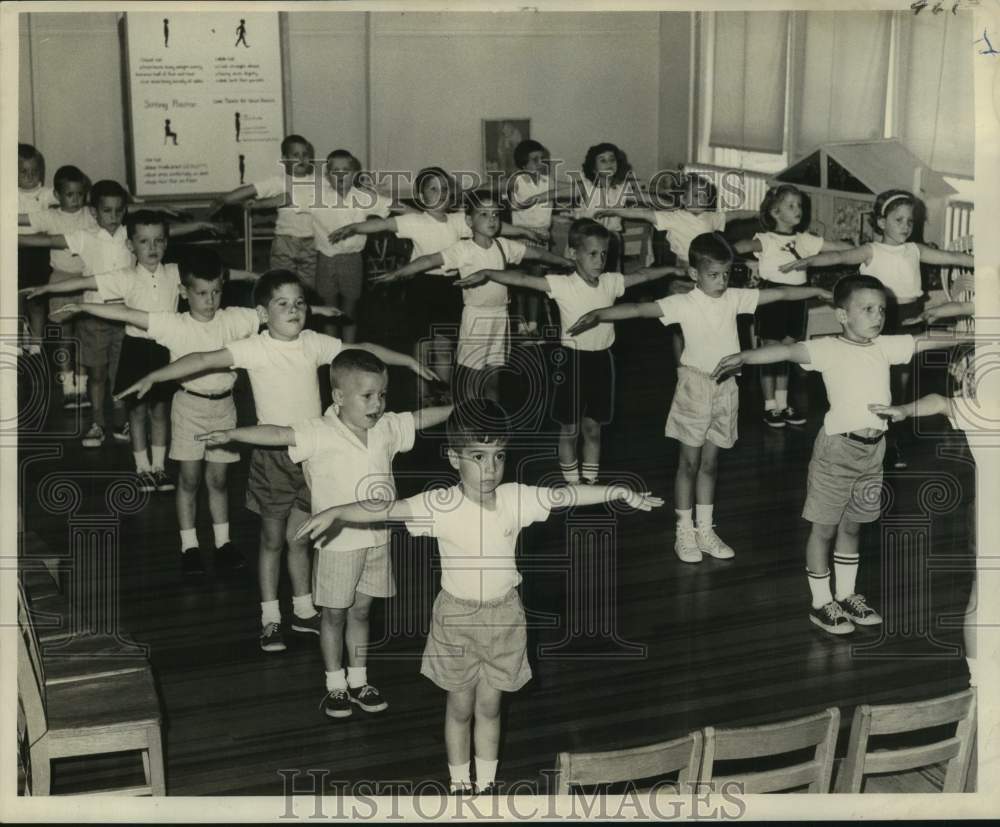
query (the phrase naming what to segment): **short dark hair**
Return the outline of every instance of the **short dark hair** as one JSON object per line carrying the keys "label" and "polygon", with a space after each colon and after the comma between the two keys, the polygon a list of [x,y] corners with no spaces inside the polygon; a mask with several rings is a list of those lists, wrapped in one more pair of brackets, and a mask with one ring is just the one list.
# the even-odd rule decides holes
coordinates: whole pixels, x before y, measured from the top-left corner
{"label": "short dark hair", "polygon": [[178,265],[181,281],[186,287],[190,287],[195,278],[207,281],[213,281],[226,278],[227,270],[217,252],[209,248],[186,249],[179,258]]}
{"label": "short dark hair", "polygon": [[421,169],[414,178],[413,196],[422,207],[431,208],[439,206],[435,204],[425,204],[422,195],[422,190],[425,182],[431,179],[437,179],[443,182],[445,186],[445,205],[449,208],[454,208],[457,203],[457,197],[458,187],[451,174],[441,167],[433,166]]}
{"label": "short dark hair", "polygon": [[717,186],[708,177],[695,173],[690,173],[685,175],[681,184],[680,192],[685,195],[689,189],[698,195],[698,203],[685,205],[689,207],[693,206],[706,209],[712,209],[716,207],[718,196]]}
{"label": "short dark hair", "polygon": [[472,191],[466,194],[464,200],[464,211],[467,216],[471,216],[476,210],[488,205],[493,205],[498,209],[503,209],[504,204],[501,197],[491,190],[486,189]]}
{"label": "short dark hair", "polygon": [[851,297],[855,292],[866,289],[875,290],[886,295],[886,289],[883,283],[875,276],[859,274],[852,274],[840,278],[833,287],[833,303],[836,308],[845,309]]}
{"label": "short dark hair", "polygon": [[283,269],[272,269],[261,275],[254,286],[253,291],[253,299],[255,306],[266,308],[276,292],[285,285],[293,284],[302,287],[302,283],[297,274],[292,271]]}
{"label": "short dark hair", "polygon": [[345,374],[352,372],[360,372],[381,375],[387,372],[387,365],[378,357],[368,351],[356,348],[348,348],[340,352],[330,363],[330,379],[333,387],[339,387]]}
{"label": "short dark hair", "polygon": [[581,218],[573,221],[570,227],[568,235],[568,246],[574,249],[578,249],[581,244],[588,238],[598,238],[606,241],[610,239],[610,232],[605,226],[594,220],[589,218]]}
{"label": "short dark hair", "polygon": [[125,223],[127,233],[129,240],[134,237],[137,227],[142,226],[154,226],[159,225],[163,227],[165,236],[169,238],[169,221],[168,216],[164,213],[159,211],[146,209],[141,209],[133,213],[130,213],[126,216]]}
{"label": "short dark hair", "polygon": [[362,168],[360,160],[349,151],[345,149],[336,149],[328,154],[326,161],[329,163],[336,159],[343,158],[349,159],[355,172],[361,172]]}
{"label": "short dark hair", "polygon": [[548,156],[548,151],[546,147],[536,140],[531,139],[527,139],[520,142],[515,148],[513,154],[515,164],[519,169],[523,169],[528,162],[530,154],[534,152],[543,152],[543,158]]}
{"label": "short dark hair", "polygon": [[72,165],[66,165],[57,169],[53,178],[53,187],[55,191],[59,192],[64,185],[70,183],[83,184],[86,188],[89,184],[89,180],[85,174],[77,167]]}
{"label": "short dark hair", "polygon": [[100,202],[103,198],[114,197],[119,198],[123,201],[123,205],[127,207],[129,200],[129,194],[122,185],[115,181],[110,179],[102,179],[97,182],[91,187],[90,194],[90,202],[93,207],[97,208]]}
{"label": "short dark hair", "polygon": [[729,264],[733,262],[733,253],[732,249],[724,237],[719,233],[714,232],[710,233],[703,233],[695,237],[691,243],[689,249],[688,258],[691,265],[697,269],[705,262],[711,262]]}
{"label": "short dark hair", "polygon": [[301,144],[307,146],[312,154],[314,152],[313,145],[307,139],[300,135],[296,134],[289,134],[281,141],[280,149],[283,157],[288,156],[291,151],[292,144]]}
{"label": "short dark hair", "polygon": [[598,156],[606,152],[613,152],[617,161],[617,169],[615,175],[610,179],[613,184],[622,184],[632,169],[625,152],[612,143],[604,142],[588,148],[583,164],[583,174],[592,184],[596,179],[596,160]]}
{"label": "short dark hair", "polygon": [[40,180],[44,181],[45,171],[45,162],[43,154],[32,144],[18,142],[18,156],[20,160],[34,160],[39,164]]}
{"label": "short dark hair", "polygon": [[[800,197],[804,209],[806,205],[806,196],[799,188],[791,184],[784,183],[768,189],[761,203],[759,213],[759,220],[763,227],[769,231],[773,231],[776,227],[776,223],[772,213],[773,209],[788,195],[796,195]],[[802,211],[802,222],[794,230],[799,231],[806,219],[806,209]]]}
{"label": "short dark hair", "polygon": [[457,451],[472,443],[506,445],[512,435],[508,414],[500,404],[485,398],[471,398],[459,403],[448,418],[446,425],[449,449]]}

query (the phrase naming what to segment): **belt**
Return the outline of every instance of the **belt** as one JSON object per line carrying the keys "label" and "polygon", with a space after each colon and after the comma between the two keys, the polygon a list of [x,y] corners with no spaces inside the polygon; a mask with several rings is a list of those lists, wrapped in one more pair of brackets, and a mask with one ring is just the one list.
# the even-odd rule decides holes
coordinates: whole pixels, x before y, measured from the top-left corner
{"label": "belt", "polygon": [[854,432],[848,432],[843,434],[843,436],[853,441],[868,445],[873,445],[877,444],[884,439],[885,433],[884,431],[876,437],[868,437],[853,433]]}
{"label": "belt", "polygon": [[231,389],[223,393],[217,394],[206,394],[190,390],[186,388],[181,388],[184,392],[196,397],[211,400],[221,400],[232,396],[232,391]]}

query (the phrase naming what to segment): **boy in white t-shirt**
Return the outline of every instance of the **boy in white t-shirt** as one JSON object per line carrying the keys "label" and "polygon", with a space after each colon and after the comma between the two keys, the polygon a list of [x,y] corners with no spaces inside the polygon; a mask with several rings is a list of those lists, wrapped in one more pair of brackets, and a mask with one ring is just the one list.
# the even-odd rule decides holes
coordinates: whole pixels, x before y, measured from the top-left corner
{"label": "boy in white t-shirt", "polygon": [[[301,462],[311,494],[311,514],[371,497],[390,500],[396,496],[391,463],[397,453],[412,450],[416,431],[445,422],[452,406],[426,408],[415,413],[384,413],[388,376],[386,364],[369,352],[356,348],[343,350],[329,365],[334,404],[320,417],[297,421],[289,426],[262,425],[218,431],[200,436],[212,445],[235,442],[274,447],[287,447],[292,462]],[[324,662],[327,694],[322,705],[325,715],[335,718],[350,717],[353,704],[368,712],[380,712],[389,707],[381,692],[369,682],[366,668],[370,609],[375,598],[390,598],[396,593],[387,530],[343,525],[340,531],[318,543],[312,581],[313,600],[321,610],[320,645]],[[344,668],[345,640],[347,672]]]}
{"label": "boy in white t-shirt", "polygon": [[[505,285],[493,281],[463,292],[463,309],[456,357],[457,365],[454,378],[456,399],[486,396],[497,401],[499,397],[499,371],[507,362],[509,347],[508,289]],[[439,268],[444,274],[456,270],[462,278],[483,270],[503,270],[524,260],[541,262],[559,267],[571,265],[569,261],[544,249],[497,237],[501,229],[500,202],[491,194],[471,193],[466,201],[465,219],[472,232],[472,238],[459,241],[439,253],[420,257],[391,273],[372,279],[372,283],[389,282]]]}
{"label": "boy in white t-shirt", "polygon": [[[833,298],[837,319],[843,327],[843,334],[787,345],[777,344],[729,355],[721,360],[712,375],[720,378],[746,364],[769,364],[786,359],[822,373],[830,406],[816,438],[809,467],[806,498],[802,515],[812,526],[806,549],[806,566],[812,602],[809,618],[816,626],[834,635],[850,634],[856,625],[880,625],[882,618],[856,590],[860,525],[879,519],[887,422],[871,411],[869,406],[890,404],[890,365],[908,363],[916,352],[959,343],[926,336],[880,335],[886,318],[886,292],[880,281],[872,276],[858,275],[841,278],[834,287]],[[831,594],[829,560],[832,547],[836,592]]]}
{"label": "boy in white t-shirt", "polygon": [[[44,156],[32,144],[18,143],[18,234],[28,234],[32,232],[29,223],[32,214],[58,204],[54,191],[44,185],[45,171]],[[17,280],[19,291],[46,283],[50,269],[48,259],[43,250],[34,250],[18,246]],[[25,300],[25,306],[31,338],[24,350],[30,355],[41,355],[40,341],[45,323],[46,309],[42,300]]]}
{"label": "boy in white t-shirt", "polygon": [[[571,484],[583,482],[595,484],[599,471],[601,427],[611,421],[614,408],[614,361],[611,349],[615,339],[613,324],[604,324],[578,336],[571,336],[567,331],[587,312],[611,306],[630,287],[683,271],[675,267],[644,269],[628,275],[604,272],[610,237],[608,229],[591,218],[574,220],[569,231],[569,252],[576,264],[574,274],[541,276],[514,271],[484,270],[460,280],[456,285],[470,289],[488,281],[546,293],[555,300],[559,308],[563,331],[560,354],[553,362],[560,365],[554,381],[553,418],[560,423],[559,462],[563,478]],[[577,442],[582,435],[582,469],[577,454]]]}
{"label": "boy in white t-shirt", "polygon": [[429,490],[404,500],[373,499],[331,508],[313,516],[298,533],[316,539],[337,524],[367,524],[402,520],[411,534],[437,538],[442,568],[442,588],[434,603],[431,630],[424,650],[421,673],[448,692],[444,732],[452,792],[472,792],[470,730],[475,749],[476,786],[480,793],[494,788],[500,738],[500,709],[502,693],[519,690],[532,677],[527,655],[525,614],[516,588],[521,580],[514,553],[521,528],[548,518],[552,508],[620,501],[643,511],[663,504],[660,499],[619,486],[571,486],[554,489],[503,482],[506,447],[512,436],[505,411],[491,400],[473,399],[460,403],[448,420],[448,457],[461,482],[452,488]]}
{"label": "boy in white t-shirt", "polygon": [[[281,146],[283,172],[253,183],[239,187],[219,198],[210,206],[209,215],[213,215],[226,205],[242,203],[249,207],[255,198],[277,204],[277,217],[271,249],[269,268],[289,270],[298,274],[304,284],[314,290],[316,277],[316,255],[312,218],[309,208],[320,203],[322,196],[322,181],[315,173],[313,164],[314,150],[312,144],[301,135],[291,134],[282,139]],[[269,203],[253,205],[260,207],[272,206]]]}
{"label": "boy in white t-shirt", "polygon": [[[653,302],[620,305],[586,313],[568,332],[573,336],[599,323],[642,317],[659,318],[663,325],[680,323],[686,342],[678,372],[677,383],[664,434],[680,441],[679,462],[675,480],[675,501],[677,513],[676,554],[682,562],[699,563],[705,554],[718,559],[732,559],[735,551],[720,539],[713,528],[713,512],[719,451],[732,447],[737,439],[738,389],[734,376],[719,384],[709,375],[727,351],[739,346],[736,315],[753,313],[758,306],[777,301],[815,297],[830,298],[828,291],[810,287],[788,287],[769,290],[727,289],[733,252],[721,234],[707,233],[699,236],[691,243],[690,256],[696,279],[696,289]],[[697,522],[692,522],[692,505]]]}
{"label": "boy in white t-shirt", "polygon": [[[205,372],[239,368],[248,370],[259,424],[287,425],[322,412],[317,368],[328,363],[344,348],[340,340],[304,328],[308,309],[300,279],[292,271],[276,270],[263,274],[254,287],[254,299],[259,319],[268,329],[261,334],[232,342],[218,350],[190,354],[142,378],[119,395],[135,392],[141,398],[155,383],[174,381]],[[295,528],[307,519],[309,508],[308,488],[301,467],[291,461],[286,451],[256,449],[252,455],[246,500],[247,508],[262,517],[258,574],[261,597],[261,627],[260,644],[263,652],[285,651],[278,592],[281,555],[287,535],[289,539],[288,567],[293,593],[293,631],[319,634],[319,617],[311,599],[308,545],[292,540]],[[430,373],[412,358],[372,344],[360,345],[389,364],[405,366],[423,375]]]}

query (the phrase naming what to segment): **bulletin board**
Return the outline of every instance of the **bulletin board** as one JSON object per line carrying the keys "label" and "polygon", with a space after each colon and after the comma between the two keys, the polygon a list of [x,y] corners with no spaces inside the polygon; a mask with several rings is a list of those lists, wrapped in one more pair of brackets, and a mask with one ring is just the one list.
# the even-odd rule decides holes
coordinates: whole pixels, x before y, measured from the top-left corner
{"label": "bulletin board", "polygon": [[234,12],[195,12],[175,11],[126,13],[122,22],[126,134],[130,189],[138,197],[176,199],[212,196],[280,173],[280,144],[285,132],[285,91],[282,22],[278,12],[244,12],[234,3]]}

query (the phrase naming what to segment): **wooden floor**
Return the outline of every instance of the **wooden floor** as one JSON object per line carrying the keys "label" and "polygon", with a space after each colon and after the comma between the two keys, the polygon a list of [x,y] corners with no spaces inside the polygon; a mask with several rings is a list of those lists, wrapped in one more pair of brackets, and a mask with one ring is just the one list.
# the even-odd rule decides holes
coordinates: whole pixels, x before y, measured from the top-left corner
{"label": "wooden floor", "polygon": [[[886,474],[891,503],[882,522],[864,530],[859,588],[886,614],[886,626],[839,639],[809,624],[803,547],[809,526],[800,519],[808,459],[825,403],[815,375],[807,380],[814,406],[807,426],[773,432],[760,423],[756,375],[742,376],[740,442],[721,461],[716,510],[718,533],[738,551],[735,560],[682,565],[673,554],[672,499],[676,444],[662,436],[675,378],[667,332],[655,321],[619,325],[616,420],[603,434],[602,476],[637,479],[669,504],[656,513],[613,514],[602,508],[563,513],[522,533],[521,558],[534,681],[506,700],[499,780],[539,783],[559,751],[611,749],[675,737],[702,726],[760,723],[838,706],[843,716],[842,748],[855,704],[925,698],[963,689],[968,683],[955,616],[964,607],[970,583],[964,508],[973,494],[973,470],[961,437],[923,434],[909,452],[910,470]],[[171,795],[275,795],[283,792],[282,770],[327,770],[337,782],[447,779],[442,727],[445,695],[418,672],[438,577],[434,545],[398,534],[395,558],[399,594],[374,612],[369,676],[391,703],[388,712],[335,721],[322,716],[323,669],[316,637],[293,635],[286,653],[265,655],[258,648],[259,599],[253,575],[181,582],[173,496],[160,494],[118,524],[116,579],[110,589],[123,628],[149,649],[164,706],[168,790]],[[89,453],[78,447],[79,423],[62,410],[50,410],[45,428],[64,436],[21,434],[22,497],[27,525],[56,553],[68,554],[71,538],[96,525],[108,527],[109,492],[130,470],[130,452],[119,443]],[[439,433],[421,437],[415,451],[396,460],[400,493],[406,496],[433,479],[449,480]],[[530,483],[552,481],[557,470],[554,437],[541,432],[513,450],[506,477]],[[246,471],[244,461],[232,473],[232,539],[256,561],[257,519],[241,507]],[[403,410],[414,403],[410,376],[393,370],[390,407]],[[531,412],[543,403],[513,381],[511,407]],[[55,774],[55,789],[72,790],[79,779],[73,769]],[[58,492],[62,482],[77,486],[83,498],[75,505]],[[924,390],[940,382],[940,365],[921,371]],[[525,359],[545,365],[549,350],[527,349]],[[43,374],[28,374],[25,392],[45,384]],[[204,503],[200,532],[204,543],[212,538]],[[83,595],[103,587],[86,573]],[[290,612],[288,582],[283,583],[283,609]],[[943,420],[925,426],[947,433]]]}

